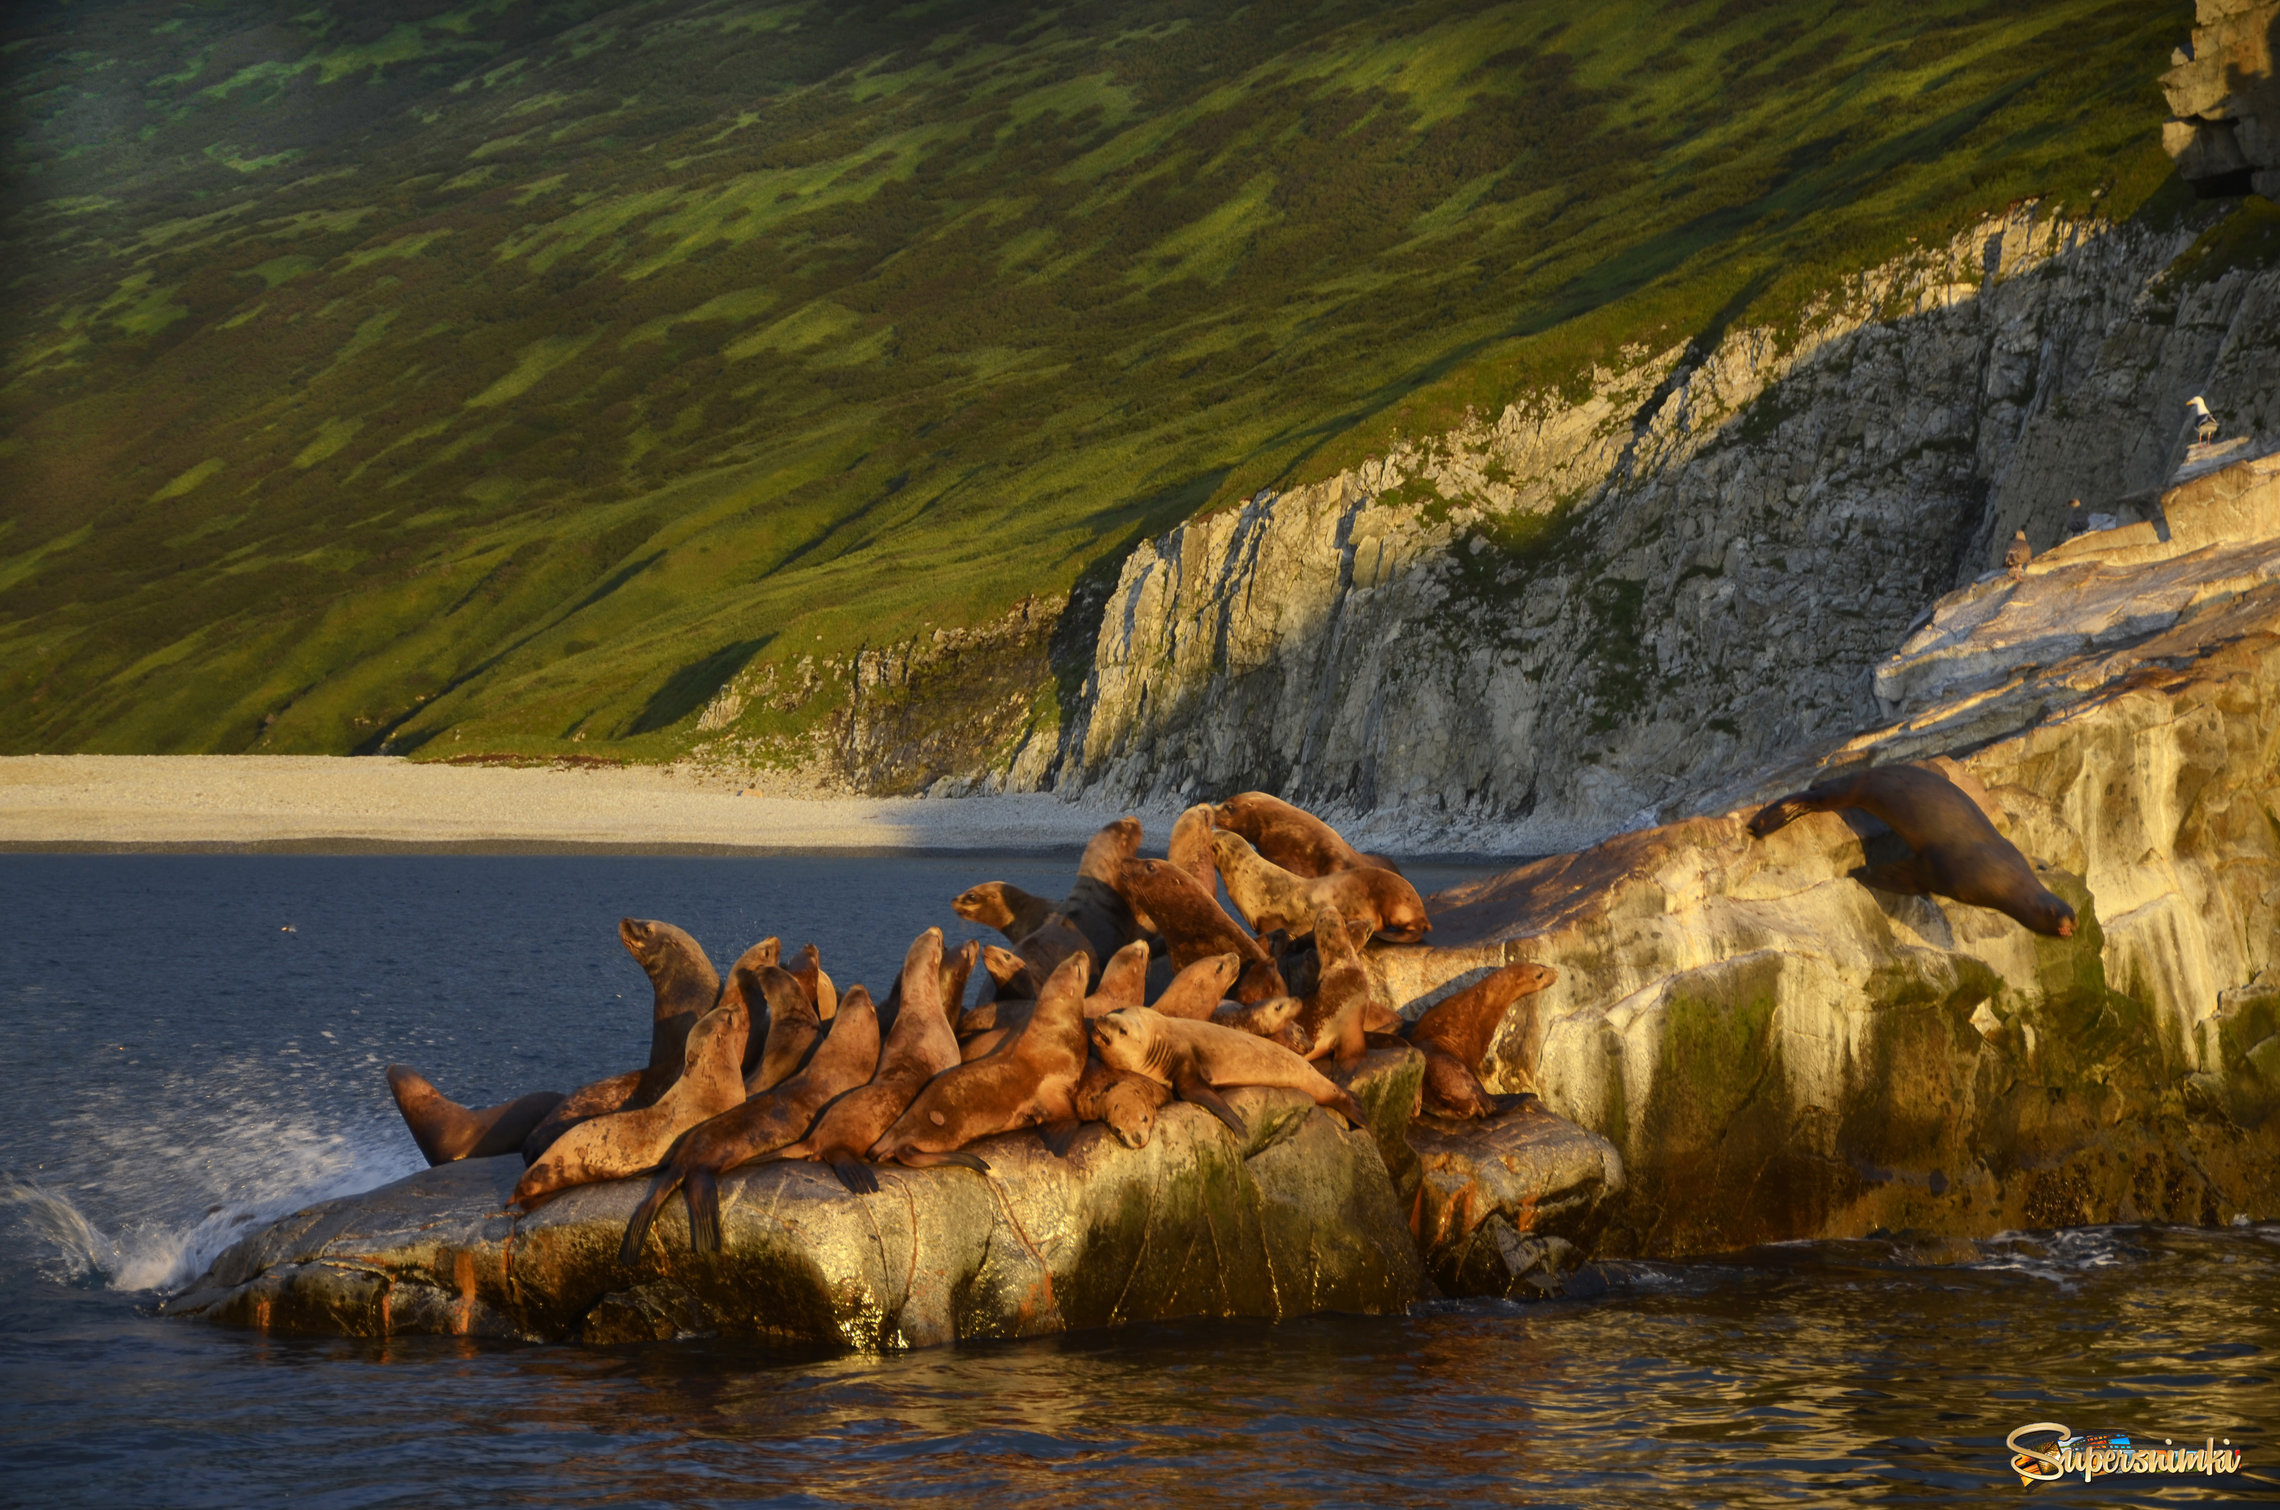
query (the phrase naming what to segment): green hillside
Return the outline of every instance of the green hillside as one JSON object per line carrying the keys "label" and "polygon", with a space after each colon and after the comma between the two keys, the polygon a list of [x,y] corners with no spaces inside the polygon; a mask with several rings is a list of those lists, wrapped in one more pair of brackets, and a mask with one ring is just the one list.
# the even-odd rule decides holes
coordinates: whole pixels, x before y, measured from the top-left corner
{"label": "green hillside", "polygon": [[[10,107],[0,439],[0,747],[10,751],[571,751],[661,760],[691,745],[699,708],[738,669],[844,655],[1059,594],[1147,532],[1266,484],[1321,476],[1402,427],[1415,434],[1533,383],[1572,382],[1595,358],[1781,312],[1841,272],[2030,193],[2126,213],[2165,180],[2155,78],[2190,23],[2190,4],[2100,0],[1403,3],[742,4],[713,0],[316,4],[211,3],[14,7],[0,43]],[[829,713],[839,694],[829,683],[752,710],[744,731],[782,737]]]}

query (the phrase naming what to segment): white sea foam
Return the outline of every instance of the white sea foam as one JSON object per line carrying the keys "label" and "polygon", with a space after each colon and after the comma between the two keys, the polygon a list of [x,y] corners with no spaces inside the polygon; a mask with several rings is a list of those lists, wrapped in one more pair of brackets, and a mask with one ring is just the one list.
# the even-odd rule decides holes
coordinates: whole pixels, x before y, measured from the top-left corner
{"label": "white sea foam", "polygon": [[[20,1252],[28,1248],[33,1266],[47,1279],[67,1283],[98,1277],[112,1289],[168,1291],[187,1285],[233,1242],[259,1225],[320,1201],[367,1190],[414,1171],[419,1161],[397,1140],[324,1133],[291,1122],[254,1120],[232,1128],[226,1148],[168,1150],[174,1157],[123,1166],[134,1174],[99,1182],[88,1204],[123,1210],[105,1231],[70,1193],[0,1174],[0,1211],[12,1217]],[[201,1178],[182,1179],[184,1164],[195,1166]],[[198,1203],[187,1212],[178,1204],[187,1195]]]}

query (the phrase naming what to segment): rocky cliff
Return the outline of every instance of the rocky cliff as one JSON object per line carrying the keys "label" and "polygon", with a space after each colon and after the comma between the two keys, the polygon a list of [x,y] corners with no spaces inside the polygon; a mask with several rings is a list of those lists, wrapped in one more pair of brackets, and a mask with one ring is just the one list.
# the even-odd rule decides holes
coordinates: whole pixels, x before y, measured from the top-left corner
{"label": "rocky cliff", "polygon": [[1591,840],[1677,798],[1869,725],[1879,714],[1872,674],[1940,593],[1981,573],[2015,528],[2047,547],[2064,531],[2068,499],[2134,520],[2184,456],[2184,400],[2203,393],[2231,434],[2280,434],[2280,274],[2264,241],[2271,206],[2257,202],[2178,229],[2060,219],[2029,202],[1833,290],[1791,329],[1736,329],[1594,373],[1580,402],[1541,392],[1321,483],[1193,521],[1133,551],[1103,612],[1090,670],[1049,762],[1032,757],[1015,781],[1136,803],[1255,786],[1354,816],[1378,842],[1429,844],[1443,827],[1502,825],[1501,844],[1542,850]]}
{"label": "rocky cliff", "polygon": [[[2165,494],[2152,521],[2088,536],[1946,598],[1873,679],[1890,715],[1877,728],[1709,796],[1687,814],[1435,899],[1435,947],[1376,952],[1380,981],[1411,1010],[1483,968],[1526,957],[1561,969],[1536,1018],[1510,1021],[1492,1054],[1492,1087],[1540,1086],[1548,1107],[1606,1135],[1624,1155],[1632,1194],[1608,1250],[1679,1255],[1764,1241],[1906,1228],[1952,1236],[2103,1221],[2219,1222],[2280,1214],[2280,702],[2280,457],[2227,469]],[[2074,938],[2043,939],[1982,908],[1870,889],[1855,872],[1900,852],[1881,824],[1821,814],[1754,841],[1742,824],[1758,803],[1821,775],[1894,760],[1939,760],[2079,911]]]}

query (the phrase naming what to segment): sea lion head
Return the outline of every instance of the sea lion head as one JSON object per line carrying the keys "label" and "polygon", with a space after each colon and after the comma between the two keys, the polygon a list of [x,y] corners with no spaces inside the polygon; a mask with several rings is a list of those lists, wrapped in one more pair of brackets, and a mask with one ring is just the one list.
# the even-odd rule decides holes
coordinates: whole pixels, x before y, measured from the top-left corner
{"label": "sea lion head", "polygon": [[1014,913],[1004,894],[1004,882],[986,882],[970,888],[953,900],[952,908],[961,918],[989,927],[1001,929],[1014,923]]}
{"label": "sea lion head", "polygon": [[1088,1020],[1088,1029],[1104,1063],[1111,1068],[1136,1073],[1146,1073],[1151,1050],[1155,1044],[1152,1019],[1156,1015],[1150,1007],[1120,1009]]}
{"label": "sea lion head", "polygon": [[1156,1117],[1156,1105],[1135,1085],[1126,1080],[1113,1086],[1101,1097],[1100,1109],[1102,1117],[1121,1144],[1132,1149],[1144,1148],[1151,1139]]}
{"label": "sea lion head", "polygon": [[2045,936],[2070,939],[2075,932],[2076,914],[2073,908],[2061,898],[2045,889],[2020,912],[2019,920],[2032,931]]}
{"label": "sea lion head", "polygon": [[1388,879],[1400,883],[1382,888],[1378,937],[1394,943],[1417,943],[1432,929],[1422,900],[1412,886],[1387,872]]}
{"label": "sea lion head", "polygon": [[679,927],[662,921],[621,918],[619,932],[622,944],[642,968],[661,988],[671,984],[696,981],[711,968],[701,948],[693,937]]}

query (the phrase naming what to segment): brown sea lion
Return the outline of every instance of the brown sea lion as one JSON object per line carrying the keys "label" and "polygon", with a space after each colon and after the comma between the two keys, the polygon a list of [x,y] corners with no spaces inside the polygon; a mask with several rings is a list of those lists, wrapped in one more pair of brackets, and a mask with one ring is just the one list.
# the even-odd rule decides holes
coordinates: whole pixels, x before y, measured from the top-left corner
{"label": "brown sea lion", "polygon": [[1210,955],[1234,951],[1243,962],[1232,995],[1247,1005],[1286,993],[1279,973],[1259,942],[1227,915],[1214,896],[1203,891],[1192,876],[1167,861],[1136,859],[1124,862],[1118,869],[1118,888],[1135,910],[1147,912],[1166,941],[1173,965],[1181,970]]}
{"label": "brown sea lion", "polygon": [[1024,969],[1001,989],[1032,999],[1041,991],[1043,983],[1068,957],[1081,956],[1086,960],[1088,979],[1096,977],[1101,960],[1090,937],[1065,914],[1057,911],[1048,916],[1046,922],[1015,945],[1014,952],[1023,958]]}
{"label": "brown sea lion", "polygon": [[1341,1064],[1357,1060],[1365,1050],[1364,1034],[1370,995],[1369,979],[1347,931],[1346,922],[1334,908],[1324,907],[1317,912],[1313,932],[1315,951],[1321,963],[1313,991],[1303,999],[1294,1023],[1303,1046],[1292,1045],[1310,1061],[1333,1055]]}
{"label": "brown sea lion", "polygon": [[1024,978],[1027,963],[1011,949],[992,944],[984,944],[981,951],[981,965],[991,981],[991,995],[988,1000],[1021,995],[1013,988],[1015,982]]}
{"label": "brown sea lion", "polygon": [[832,1020],[838,1005],[838,993],[829,976],[822,971],[819,948],[812,942],[803,947],[801,954],[786,968],[801,985],[815,1006],[818,1020],[827,1023]]}
{"label": "brown sea lion", "polygon": [[1393,860],[1356,851],[1329,825],[1308,811],[1263,792],[1253,791],[1230,798],[1212,811],[1216,827],[1240,834],[1274,864],[1304,879],[1320,878],[1340,870],[1371,868],[1400,872]]}
{"label": "brown sea lion", "polygon": [[749,1024],[743,1072],[749,1077],[756,1067],[764,1047],[770,1025],[769,1004],[759,991],[758,974],[764,968],[778,965],[780,961],[780,941],[772,936],[752,946],[741,955],[722,979],[720,991],[722,999],[733,993],[742,1001],[747,1011]]}
{"label": "brown sea lion", "polygon": [[567,1129],[594,1117],[617,1112],[627,1108],[644,1071],[631,1070],[604,1080],[587,1084],[570,1093],[538,1122],[520,1145],[525,1166],[535,1163]]}
{"label": "brown sea lion", "polygon": [[1149,1006],[1166,1015],[1194,1019],[1210,1018],[1233,988],[1242,968],[1242,958],[1232,950],[1200,959],[1182,969]]}
{"label": "brown sea lion", "polygon": [[988,1165],[964,1146],[978,1139],[1042,1123],[1061,1132],[1051,1139],[1062,1151],[1077,1122],[1072,1099],[1087,1062],[1082,962],[1073,956],[1053,973],[1029,1018],[987,1057],[953,1066],[931,1080],[867,1152],[874,1162],[898,1162],[913,1168],[955,1163],[987,1173]]}
{"label": "brown sea lion", "polygon": [[549,1197],[570,1186],[623,1177],[651,1169],[663,1160],[680,1135],[745,1100],[741,1063],[750,1020],[741,1000],[732,996],[703,1017],[687,1034],[684,1070],[654,1104],[586,1120],[570,1128],[521,1176],[510,1201],[528,1212]]}
{"label": "brown sea lion", "polygon": [[1210,845],[1216,812],[1210,803],[1202,803],[1189,807],[1175,820],[1168,843],[1168,860],[1191,875],[1206,893],[1216,896],[1218,887],[1216,862]]}
{"label": "brown sea lion", "polygon": [[1749,821],[1749,832],[1761,839],[1806,813],[1856,809],[1884,822],[1914,853],[1908,860],[1866,868],[1860,878],[1871,888],[1915,895],[1936,895],[2002,912],[2037,934],[2065,938],[2073,935],[2076,919],[2072,907],[2041,884],[2023,854],[1998,831],[1977,804],[1945,776],[1918,766],[1883,766],[1817,784],[1768,804]]}
{"label": "brown sea lion", "polygon": [[1117,951],[1102,968],[1098,984],[1086,1001],[1086,1015],[1092,1016],[1123,1007],[1144,1004],[1149,955],[1148,944],[1143,940],[1134,940]]}
{"label": "brown sea lion", "polygon": [[695,939],[678,927],[660,921],[623,918],[618,928],[622,944],[649,976],[653,987],[653,1032],[649,1061],[627,1105],[629,1109],[651,1105],[683,1071],[687,1035],[700,1015],[713,1008],[722,987],[716,971]]}
{"label": "brown sea lion", "polygon": [[[1404,1030],[1403,1036],[1423,1052],[1426,1061],[1423,1094],[1424,1110],[1445,1116],[1471,1119],[1494,1114],[1498,1104],[1477,1077],[1480,1063],[1516,1001],[1539,992],[1558,980],[1554,967],[1522,961],[1505,967],[1436,1003]],[[1531,1002],[1523,1039],[1531,1046],[1522,1052],[1532,1075],[1536,1047],[1541,1043],[1540,1025]]]}
{"label": "brown sea lion", "polygon": [[1089,1026],[1102,1060],[1111,1068],[1142,1074],[1170,1086],[1179,1097],[1209,1109],[1240,1136],[1247,1136],[1247,1125],[1217,1091],[1244,1084],[1295,1088],[1358,1127],[1364,1120],[1362,1109],[1352,1096],[1295,1053],[1267,1039],[1209,1022],[1167,1017],[1148,1008],[1132,1008],[1092,1020]]}
{"label": "brown sea lion", "polygon": [[795,1073],[807,1058],[825,1027],[808,995],[795,977],[775,964],[752,971],[740,964],[732,976],[732,984],[746,1003],[759,998],[766,1006],[766,1033],[757,1053],[748,1048],[744,1087],[748,1097],[770,1089]]}
{"label": "brown sea lion", "polygon": [[1303,1004],[1301,997],[1283,996],[1250,1006],[1224,1001],[1213,1008],[1208,1017],[1209,1021],[1278,1042],[1303,1054],[1301,1045],[1311,1044],[1311,1038],[1293,1030]]}
{"label": "brown sea lion", "polygon": [[948,950],[944,953],[941,971],[941,995],[946,1016],[955,1024],[963,1009],[968,982],[980,956],[982,946],[978,940],[968,940],[956,950]]}
{"label": "brown sea lion", "polygon": [[467,1158],[488,1157],[518,1150],[529,1134],[566,1097],[560,1092],[537,1092],[488,1108],[470,1109],[448,1099],[429,1081],[405,1065],[389,1065],[386,1074],[394,1100],[421,1153],[432,1166]]}
{"label": "brown sea lion", "polygon": [[1004,882],[986,882],[968,889],[953,900],[952,908],[960,917],[1000,931],[1009,941],[1017,943],[1041,926],[1055,909],[1051,901]]}
{"label": "brown sea lion", "polygon": [[1215,832],[1213,843],[1219,871],[1236,910],[1253,929],[1263,931],[1280,928],[1295,932],[1312,928],[1316,911],[1332,906],[1346,919],[1368,919],[1371,934],[1398,943],[1415,943],[1431,928],[1421,896],[1404,877],[1379,868],[1341,870],[1313,879],[1298,876],[1267,860],[1242,835],[1224,829]]}
{"label": "brown sea lion", "polygon": [[838,1097],[866,1083],[877,1070],[880,1042],[876,1010],[866,990],[860,984],[851,987],[804,1067],[786,1080],[693,1128],[675,1144],[629,1224],[621,1248],[621,1263],[634,1264],[653,1219],[674,1190],[686,1184],[692,1247],[703,1253],[721,1250],[716,1177],[730,1169],[783,1148],[806,1133],[822,1109]]}
{"label": "brown sea lion", "polygon": [[1145,1147],[1151,1137],[1158,1110],[1171,1098],[1170,1087],[1140,1074],[1111,1069],[1095,1054],[1090,1056],[1071,1102],[1079,1122],[1104,1122],[1123,1146],[1135,1149]]}
{"label": "brown sea lion", "polygon": [[873,1193],[878,1189],[875,1173],[862,1161],[870,1148],[934,1076],[960,1062],[959,1046],[939,1001],[942,930],[932,927],[917,937],[907,953],[900,982],[900,1007],[882,1045],[877,1071],[866,1084],[846,1093],[826,1108],[803,1139],[779,1151],[780,1158],[812,1158],[831,1165],[842,1184],[855,1193]]}

